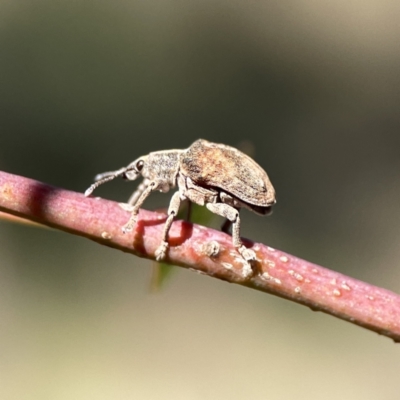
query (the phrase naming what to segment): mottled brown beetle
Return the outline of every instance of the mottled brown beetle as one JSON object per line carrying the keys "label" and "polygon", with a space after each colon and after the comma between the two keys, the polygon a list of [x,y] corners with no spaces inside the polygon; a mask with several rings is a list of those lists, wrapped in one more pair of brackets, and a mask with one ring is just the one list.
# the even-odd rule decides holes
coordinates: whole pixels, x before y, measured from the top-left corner
{"label": "mottled brown beetle", "polygon": [[144,179],[128,201],[132,214],[126,225],[122,228],[124,233],[132,230],[140,208],[145,200],[152,191],[168,192],[170,188],[178,186],[178,191],[174,193],[170,202],[167,219],[163,231],[162,241],[155,254],[157,260],[161,260],[165,257],[168,247],[167,237],[174,218],[177,214],[182,200],[186,199],[201,206],[205,206],[212,212],[226,218],[223,230],[227,232],[232,224],[232,237],[233,243],[246,262],[255,260],[255,253],[243,245],[240,236],[240,224],[239,209],[244,207],[260,215],[266,215],[270,212],[271,206],[275,204],[275,191],[265,171],[252,159],[235,148],[222,144],[218,144],[199,139],[188,148],[184,150],[177,149],[153,152],[139,158],[125,167],[118,170],[100,174],[95,177],[95,183],[88,188],[84,195],[89,196],[98,186],[119,176],[133,181],[141,174]]}

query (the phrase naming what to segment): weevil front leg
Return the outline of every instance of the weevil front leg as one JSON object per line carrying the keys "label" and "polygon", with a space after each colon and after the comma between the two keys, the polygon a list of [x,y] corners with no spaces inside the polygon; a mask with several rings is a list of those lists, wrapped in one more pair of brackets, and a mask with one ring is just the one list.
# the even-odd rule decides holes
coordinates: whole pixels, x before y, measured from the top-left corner
{"label": "weevil front leg", "polygon": [[155,252],[156,260],[160,261],[165,258],[167,250],[169,245],[167,239],[169,231],[171,227],[173,221],[179,210],[181,202],[180,191],[175,192],[171,199],[168,210],[168,217],[165,223],[163,230],[162,241],[160,245]]}
{"label": "weevil front leg", "polygon": [[240,238],[240,221],[239,210],[227,204],[221,203],[207,203],[206,206],[210,211],[216,214],[226,218],[232,223],[232,241],[234,246],[236,247],[238,251],[246,261],[254,261],[256,258],[254,251],[245,247],[242,242]]}
{"label": "weevil front leg", "polygon": [[129,199],[127,203],[128,205],[133,207],[138,201],[140,197],[145,190],[149,185],[149,181],[148,179],[144,179],[139,185],[135,191],[132,194]]}
{"label": "weevil front leg", "polygon": [[149,195],[155,188],[155,182],[150,182],[144,189],[141,193],[136,202],[132,208],[131,212],[131,216],[129,220],[122,228],[123,233],[126,233],[132,230],[134,225],[135,225],[138,213],[140,208],[144,202],[145,200]]}

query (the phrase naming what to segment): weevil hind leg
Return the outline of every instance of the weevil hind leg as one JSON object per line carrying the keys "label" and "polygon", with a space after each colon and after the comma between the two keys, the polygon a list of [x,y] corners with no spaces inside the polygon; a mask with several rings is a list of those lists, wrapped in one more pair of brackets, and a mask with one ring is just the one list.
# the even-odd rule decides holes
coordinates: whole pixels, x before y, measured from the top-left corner
{"label": "weevil hind leg", "polygon": [[224,217],[228,219],[232,224],[232,240],[233,244],[237,249],[238,251],[247,262],[254,261],[256,258],[254,251],[245,247],[242,242],[240,238],[240,221],[239,210],[232,206],[224,203],[207,203],[206,206],[210,211],[216,214]]}
{"label": "weevil hind leg", "polygon": [[221,226],[221,231],[228,234],[231,234],[232,226],[232,221],[226,218],[224,222]]}
{"label": "weevil hind leg", "polygon": [[187,206],[185,218],[185,221],[189,222],[191,221],[192,209],[193,205],[191,201],[187,199],[186,202],[187,202]]}
{"label": "weevil hind leg", "polygon": [[179,210],[181,202],[180,191],[175,192],[171,199],[168,210],[168,217],[165,223],[163,230],[162,241],[155,253],[156,259],[158,262],[165,258],[169,245],[167,239],[169,231],[171,227],[173,221]]}

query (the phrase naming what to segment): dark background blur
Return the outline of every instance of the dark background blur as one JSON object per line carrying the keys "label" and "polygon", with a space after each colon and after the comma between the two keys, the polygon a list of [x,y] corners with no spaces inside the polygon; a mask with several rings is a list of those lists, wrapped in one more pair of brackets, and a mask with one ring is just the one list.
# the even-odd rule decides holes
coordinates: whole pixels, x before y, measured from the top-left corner
{"label": "dark background blur", "polygon": [[[38,1],[2,0],[0,4],[0,169],[83,193],[97,173],[123,166],[139,156],[155,150],[186,147],[199,137],[236,146],[247,140],[255,146],[254,158],[266,169],[277,191],[278,202],[271,217],[265,219],[244,211],[242,235],[396,292],[400,292],[399,148],[400,144],[400,2],[391,0],[317,2],[313,1],[123,1]],[[1,222],[0,299],[0,398],[5,399],[286,399],[399,399],[400,346],[383,337],[287,301],[178,269],[160,293],[149,292],[151,263],[63,233]],[[135,186],[115,181],[99,189],[98,195],[123,202]],[[145,208],[166,207],[171,195],[152,195]]]}

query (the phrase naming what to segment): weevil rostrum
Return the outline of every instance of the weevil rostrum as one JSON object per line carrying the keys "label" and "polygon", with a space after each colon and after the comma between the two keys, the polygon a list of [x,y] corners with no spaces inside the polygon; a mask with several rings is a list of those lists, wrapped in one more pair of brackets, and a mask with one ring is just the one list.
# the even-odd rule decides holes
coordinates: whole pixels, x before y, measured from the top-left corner
{"label": "weevil rostrum", "polygon": [[239,210],[244,207],[260,215],[268,215],[275,202],[275,191],[266,173],[253,159],[236,149],[227,145],[214,143],[205,140],[199,139],[186,149],[177,149],[152,152],[135,160],[127,166],[115,171],[101,173],[95,177],[95,182],[85,191],[85,196],[89,196],[98,186],[117,177],[121,177],[133,181],[141,175],[144,179],[127,203],[131,206],[131,216],[127,223],[122,227],[124,233],[132,231],[140,208],[152,191],[168,192],[172,188],[177,186],[178,190],[172,196],[168,210],[168,216],[164,226],[161,242],[155,254],[157,261],[164,259],[168,248],[168,232],[183,200],[188,200],[196,204],[206,207],[212,212],[227,219],[221,230],[228,232],[232,225],[232,240],[235,247],[247,263],[256,259],[254,251],[245,247],[240,238],[240,221]]}

